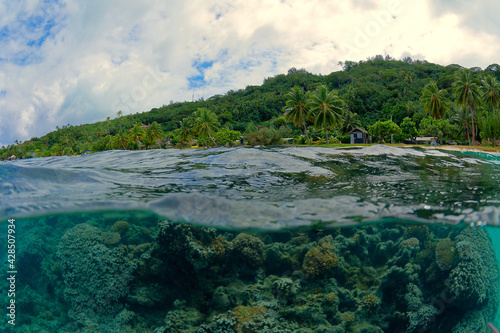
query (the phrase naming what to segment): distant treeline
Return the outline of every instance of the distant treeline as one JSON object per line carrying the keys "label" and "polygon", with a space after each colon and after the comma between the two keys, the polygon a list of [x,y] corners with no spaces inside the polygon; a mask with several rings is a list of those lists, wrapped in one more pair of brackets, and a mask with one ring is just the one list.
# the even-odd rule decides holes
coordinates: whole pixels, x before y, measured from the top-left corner
{"label": "distant treeline", "polygon": [[[348,142],[347,131],[355,127],[366,129],[376,138],[382,141],[391,133],[400,141],[420,135],[434,136],[440,141],[455,140],[461,142],[482,142],[492,145],[498,142],[500,127],[499,107],[500,93],[498,83],[500,79],[499,64],[493,64],[484,69],[478,67],[466,69],[456,64],[444,66],[408,58],[397,60],[390,57],[376,56],[365,61],[348,61],[340,63],[342,70],[325,75],[312,74],[303,69],[291,68],[287,74],[281,74],[265,79],[261,86],[252,86],[192,102],[174,102],[146,112],[125,115],[118,109],[115,118],[95,123],[75,126],[67,124],[39,138],[35,138],[0,149],[0,159],[6,159],[13,155],[19,158],[45,156],[72,155],[89,151],[93,152],[111,149],[135,149],[162,148],[167,146],[182,147],[194,144],[208,146],[237,144],[243,136],[246,144],[277,144],[283,137],[292,138],[298,143],[307,143],[305,133],[312,143],[323,143],[329,130],[330,142]],[[325,123],[318,124],[315,120],[316,112],[310,112],[313,95],[317,97],[321,89],[342,103],[341,119],[329,125]],[[294,92],[304,94],[307,112],[303,123],[290,118],[290,104]],[[464,92],[464,87],[471,88]]]}

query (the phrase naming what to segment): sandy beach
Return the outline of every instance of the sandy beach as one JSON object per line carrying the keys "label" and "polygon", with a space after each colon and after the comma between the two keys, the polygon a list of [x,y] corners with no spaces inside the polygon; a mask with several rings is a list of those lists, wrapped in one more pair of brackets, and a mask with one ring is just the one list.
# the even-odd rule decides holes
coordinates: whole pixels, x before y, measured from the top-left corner
{"label": "sandy beach", "polygon": [[418,146],[427,149],[437,149],[441,150],[458,151],[467,151],[478,152],[494,154],[500,154],[500,150],[493,148],[489,147],[475,146],[458,146],[448,145],[430,146],[426,145],[426,146],[421,145],[423,146]]}

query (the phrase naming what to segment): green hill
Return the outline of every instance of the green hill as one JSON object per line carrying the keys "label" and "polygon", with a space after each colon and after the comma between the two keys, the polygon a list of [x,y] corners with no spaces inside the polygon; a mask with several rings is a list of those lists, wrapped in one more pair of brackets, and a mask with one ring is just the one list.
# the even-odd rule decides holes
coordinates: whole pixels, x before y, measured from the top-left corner
{"label": "green hill", "polygon": [[[219,127],[243,133],[258,125],[278,128],[283,125],[295,136],[302,132],[296,127],[283,121],[283,108],[286,102],[286,95],[292,87],[299,86],[305,91],[313,91],[320,85],[324,85],[331,90],[336,90],[352,112],[358,114],[362,127],[367,128],[378,121],[392,120],[399,126],[405,117],[412,118],[418,128],[425,115],[423,107],[420,102],[423,88],[430,82],[436,82],[439,89],[444,89],[444,96],[453,101],[452,86],[455,79],[455,73],[463,67],[456,65],[443,66],[423,61],[414,61],[409,58],[402,60],[396,60],[389,57],[376,56],[368,60],[357,62],[347,61],[341,64],[342,70],[325,75],[315,75],[303,69],[290,69],[287,74],[281,74],[265,79],[261,86],[252,86],[192,102],[179,102],[152,109],[147,112],[125,115],[92,124],[72,126],[68,124],[39,138],[35,138],[0,150],[0,159],[6,159],[10,156],[25,157],[78,154],[88,150],[97,151],[108,149],[140,149],[136,141],[129,139],[131,129],[135,124],[148,125],[157,122],[161,128],[161,138],[151,142],[150,146],[156,146],[179,141],[181,121],[191,116],[200,108],[211,110],[217,116]],[[480,79],[489,74],[500,81],[500,75],[497,64],[492,64],[485,69],[475,68],[469,70]],[[466,140],[464,131],[458,139]]]}

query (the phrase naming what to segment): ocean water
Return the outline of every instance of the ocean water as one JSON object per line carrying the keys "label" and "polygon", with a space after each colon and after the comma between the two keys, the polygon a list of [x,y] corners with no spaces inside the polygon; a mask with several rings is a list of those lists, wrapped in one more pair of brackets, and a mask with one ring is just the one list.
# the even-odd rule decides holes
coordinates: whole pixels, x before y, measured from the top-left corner
{"label": "ocean water", "polygon": [[199,150],[112,151],[82,156],[0,162],[0,254],[4,260],[0,271],[4,317],[0,330],[19,332],[366,332],[490,332],[498,321],[500,233],[500,157],[492,154],[375,146],[345,149],[307,147],[225,148]]}

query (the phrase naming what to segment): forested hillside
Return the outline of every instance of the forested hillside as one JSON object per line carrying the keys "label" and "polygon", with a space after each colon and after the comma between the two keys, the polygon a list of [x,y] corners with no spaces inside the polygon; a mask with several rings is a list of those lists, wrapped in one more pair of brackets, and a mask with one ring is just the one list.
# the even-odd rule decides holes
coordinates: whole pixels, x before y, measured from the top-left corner
{"label": "forested hillside", "polygon": [[[3,148],[0,152],[0,159],[6,159],[14,154],[17,158],[79,154],[86,151],[94,152],[109,149],[142,149],[164,147],[168,144],[179,147],[187,145],[194,139],[207,146],[231,144],[239,139],[240,135],[256,139],[250,143],[277,143],[281,137],[296,137],[298,142],[305,143],[304,139],[298,140],[308,128],[312,139],[321,142],[326,126],[315,126],[311,115],[305,120],[306,126],[291,122],[289,117],[284,117],[285,110],[292,88],[297,86],[307,97],[323,85],[343,102],[345,112],[341,121],[332,125],[330,129],[333,142],[345,140],[346,131],[354,126],[366,129],[375,137],[384,138],[382,123],[398,128],[392,132],[400,140],[421,134],[435,136],[441,140],[452,139],[460,141],[486,140],[492,144],[499,138],[499,117],[498,106],[500,95],[497,80],[500,80],[499,65],[493,64],[484,69],[472,68],[465,71],[461,66],[455,64],[444,66],[410,59],[396,60],[389,57],[377,56],[365,61],[341,63],[342,70],[326,75],[316,75],[301,69],[292,68],[287,73],[268,78],[259,86],[252,86],[193,102],[171,103],[147,112],[125,115],[118,109],[115,118],[92,124],[78,125],[65,125],[44,136]],[[478,92],[477,100],[460,96],[460,75],[467,72],[467,78]]]}

